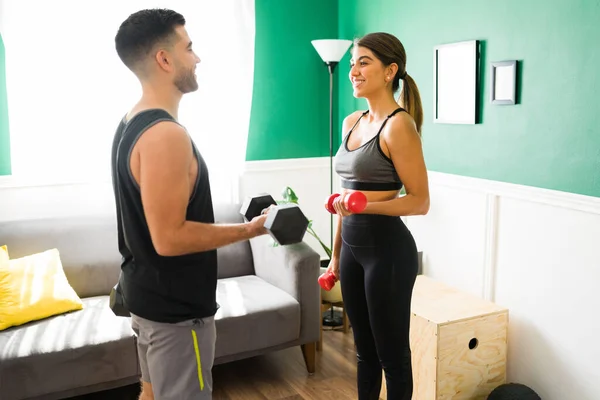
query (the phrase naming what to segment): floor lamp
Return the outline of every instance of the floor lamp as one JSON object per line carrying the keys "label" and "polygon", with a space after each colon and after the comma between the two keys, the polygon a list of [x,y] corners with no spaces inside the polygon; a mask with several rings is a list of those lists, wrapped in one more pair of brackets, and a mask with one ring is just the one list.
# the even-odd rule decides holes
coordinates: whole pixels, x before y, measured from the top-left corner
{"label": "floor lamp", "polygon": [[[341,60],[352,43],[350,40],[332,39],[322,39],[310,41],[323,61],[328,68],[330,79],[330,98],[329,121],[329,154],[330,186],[329,194],[333,194],[333,169],[332,165],[333,151],[333,73],[336,66]],[[330,215],[330,246],[333,251],[333,215]]]}
{"label": "floor lamp", "polygon": [[[330,187],[329,194],[333,194],[333,168],[332,164],[333,156],[333,73],[336,66],[340,61],[352,43],[350,40],[326,39],[310,41],[323,61],[328,68],[330,80],[329,91],[330,98],[329,119],[329,173]],[[333,305],[330,309],[330,316],[323,317],[323,324],[327,326],[339,326],[343,324],[342,317],[335,315]],[[333,252],[333,213],[330,216],[330,247]]]}

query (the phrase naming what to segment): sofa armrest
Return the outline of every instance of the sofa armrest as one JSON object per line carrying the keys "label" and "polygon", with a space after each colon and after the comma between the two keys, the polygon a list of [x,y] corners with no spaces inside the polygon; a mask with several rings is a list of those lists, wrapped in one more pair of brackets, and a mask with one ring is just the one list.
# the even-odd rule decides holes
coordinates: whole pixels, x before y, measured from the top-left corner
{"label": "sofa armrest", "polygon": [[317,282],[320,271],[320,255],[307,244],[303,242],[297,244],[282,246],[273,246],[271,236],[263,235],[250,240],[254,263],[255,273],[258,277],[290,294],[300,303],[301,319],[300,340],[304,343],[318,342],[320,335],[321,318],[320,303],[320,287]]}

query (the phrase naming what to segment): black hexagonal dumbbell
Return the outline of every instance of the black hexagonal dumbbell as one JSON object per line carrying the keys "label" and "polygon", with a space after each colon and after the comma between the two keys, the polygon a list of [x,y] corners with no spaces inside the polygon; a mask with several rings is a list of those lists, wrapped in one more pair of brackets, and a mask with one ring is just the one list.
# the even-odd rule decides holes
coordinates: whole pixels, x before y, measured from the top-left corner
{"label": "black hexagonal dumbbell", "polygon": [[264,193],[253,196],[247,197],[243,203],[240,211],[247,221],[251,221],[255,217],[261,214],[262,211],[272,205],[276,205],[269,213],[265,222],[265,227],[276,242],[281,245],[287,245],[301,242],[307,230],[309,221],[303,213],[297,204],[287,204],[277,205],[276,201],[269,195]]}

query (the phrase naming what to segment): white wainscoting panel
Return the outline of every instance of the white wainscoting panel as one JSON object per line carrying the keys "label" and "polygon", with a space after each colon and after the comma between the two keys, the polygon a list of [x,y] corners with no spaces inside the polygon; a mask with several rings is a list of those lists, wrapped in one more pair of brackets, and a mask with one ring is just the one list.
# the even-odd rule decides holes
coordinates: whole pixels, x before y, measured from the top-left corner
{"label": "white wainscoting panel", "polygon": [[495,301],[509,308],[511,312],[509,359],[509,377],[534,384],[543,399],[600,399],[600,343],[597,338],[600,327],[600,294],[598,288],[600,281],[600,214],[559,206],[542,204],[520,199],[502,198],[499,204],[495,293]]}
{"label": "white wainscoting panel", "polygon": [[471,291],[509,308],[509,333],[508,380],[525,384],[537,391],[544,400],[560,400],[567,399],[590,400],[600,399],[600,342],[597,338],[600,331],[600,217],[600,199],[548,190],[430,172],[431,210],[427,216],[408,217],[408,224],[424,253],[424,273],[452,285]]}
{"label": "white wainscoting panel", "polygon": [[418,246],[423,252],[423,274],[442,281],[462,290],[481,296],[484,280],[484,271],[486,231],[486,194],[449,187],[431,185],[430,190],[431,205],[429,213],[424,216],[412,216],[407,218],[407,224],[414,236]]}

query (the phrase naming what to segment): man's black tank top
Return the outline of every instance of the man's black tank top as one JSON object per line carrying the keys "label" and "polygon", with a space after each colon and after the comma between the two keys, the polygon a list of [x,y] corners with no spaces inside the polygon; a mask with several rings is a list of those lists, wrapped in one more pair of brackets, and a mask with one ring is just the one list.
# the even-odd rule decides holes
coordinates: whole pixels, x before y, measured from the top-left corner
{"label": "man's black tank top", "polygon": [[[118,245],[122,258],[120,284],[123,294],[125,304],[131,313],[153,321],[171,323],[214,315],[218,307],[216,301],[217,269],[217,255],[216,250],[178,256],[162,256],[157,253],[153,245],[143,209],[139,187],[130,170],[130,156],[135,143],[147,129],[162,121],[171,121],[177,123],[169,113],[158,108],[140,112],[129,121],[122,120],[117,129],[112,146],[112,178],[117,210],[118,236]],[[198,176],[187,209],[186,216],[187,220],[214,224],[214,217],[208,171],[204,160],[192,142],[194,155],[198,162]]]}

